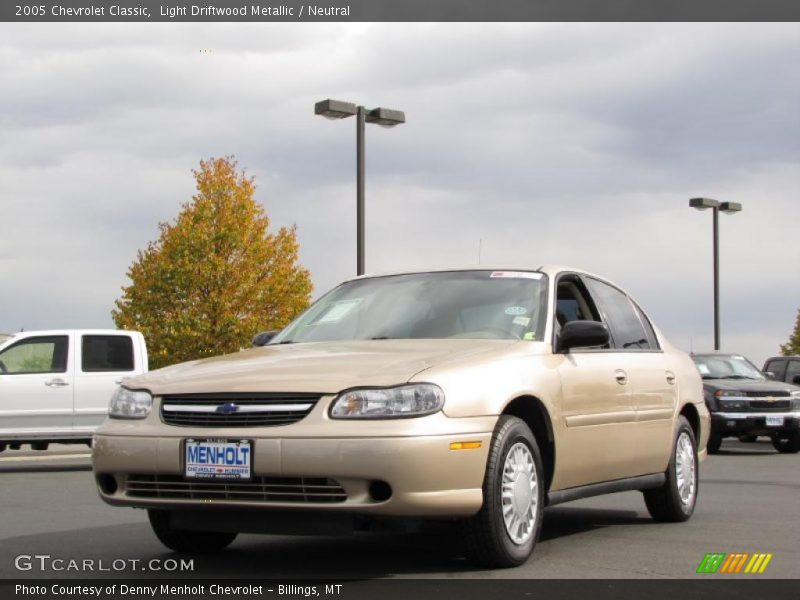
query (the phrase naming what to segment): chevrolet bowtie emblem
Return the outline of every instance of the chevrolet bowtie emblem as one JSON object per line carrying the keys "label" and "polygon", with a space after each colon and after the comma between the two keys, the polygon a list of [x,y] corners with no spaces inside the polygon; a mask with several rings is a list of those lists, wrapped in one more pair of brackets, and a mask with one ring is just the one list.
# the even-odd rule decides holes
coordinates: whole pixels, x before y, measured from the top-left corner
{"label": "chevrolet bowtie emblem", "polygon": [[239,410],[239,406],[233,403],[227,403],[217,406],[217,407],[215,412],[225,414],[231,414],[236,412]]}

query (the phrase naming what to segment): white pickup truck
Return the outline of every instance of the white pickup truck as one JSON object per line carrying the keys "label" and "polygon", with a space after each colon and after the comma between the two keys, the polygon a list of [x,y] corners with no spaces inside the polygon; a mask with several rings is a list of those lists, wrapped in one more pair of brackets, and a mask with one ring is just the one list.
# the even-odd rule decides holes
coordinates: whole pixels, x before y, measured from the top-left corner
{"label": "white pickup truck", "polygon": [[107,416],[109,401],[117,385],[125,378],[144,373],[149,369],[145,340],[140,332],[115,330],[49,330],[18,333],[0,343],[0,450],[19,448],[21,444],[28,443],[36,450],[45,450],[50,442],[67,443],[90,443],[93,432]]}

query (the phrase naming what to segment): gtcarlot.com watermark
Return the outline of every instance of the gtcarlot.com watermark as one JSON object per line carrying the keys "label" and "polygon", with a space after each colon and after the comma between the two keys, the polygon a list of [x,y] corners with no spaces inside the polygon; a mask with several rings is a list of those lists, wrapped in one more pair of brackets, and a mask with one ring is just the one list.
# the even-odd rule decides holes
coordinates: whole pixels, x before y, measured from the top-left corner
{"label": "gtcarlot.com watermark", "polygon": [[75,572],[121,572],[134,571],[157,572],[179,572],[194,571],[194,559],[152,559],[146,560],[131,558],[120,558],[111,560],[97,559],[77,559],[58,557],[47,554],[22,554],[15,557],[14,566],[19,571],[58,572],[66,571]]}

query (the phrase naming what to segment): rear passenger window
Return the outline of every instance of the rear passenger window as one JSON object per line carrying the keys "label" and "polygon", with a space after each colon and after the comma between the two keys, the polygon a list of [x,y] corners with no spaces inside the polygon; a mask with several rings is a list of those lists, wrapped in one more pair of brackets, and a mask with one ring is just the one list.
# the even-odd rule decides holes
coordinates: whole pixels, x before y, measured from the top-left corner
{"label": "rear passenger window", "polygon": [[83,335],[82,340],[82,371],[87,372],[124,371],[132,371],[134,367],[133,346],[131,338],[127,336],[111,335]]}
{"label": "rear passenger window", "polygon": [[604,316],[608,327],[612,335],[615,348],[628,350],[645,349],[650,349],[651,345],[643,324],[629,298],[621,291],[603,282],[587,277],[586,284]]}

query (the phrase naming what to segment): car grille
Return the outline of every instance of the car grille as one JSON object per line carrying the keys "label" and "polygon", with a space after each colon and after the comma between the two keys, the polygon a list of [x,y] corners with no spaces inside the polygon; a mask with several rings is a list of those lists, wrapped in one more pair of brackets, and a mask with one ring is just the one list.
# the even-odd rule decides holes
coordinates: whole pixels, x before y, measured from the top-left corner
{"label": "car grille", "polygon": [[750,410],[769,411],[773,410],[776,411],[785,411],[791,409],[791,401],[787,400],[778,400],[770,402],[763,400],[754,400],[749,402]]}
{"label": "car grille", "polygon": [[164,396],[161,401],[161,416],[164,423],[179,426],[212,427],[241,427],[287,425],[301,420],[309,413],[320,398],[319,394],[272,394],[199,394]]}
{"label": "car grille", "polygon": [[209,500],[225,500],[251,502],[341,503],[347,499],[347,494],[339,482],[326,478],[274,477],[256,477],[248,481],[196,481],[173,475],[132,474],[127,476],[125,489],[128,496],[141,498]]}
{"label": "car grille", "polygon": [[743,392],[742,395],[748,397],[790,397],[790,391],[749,391],[747,392]]}

